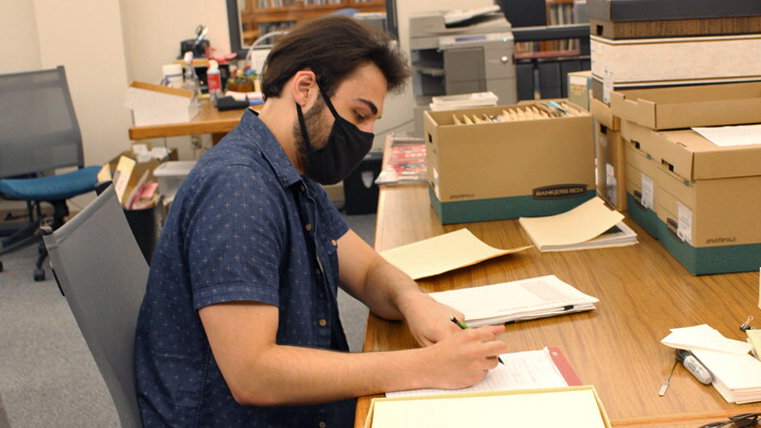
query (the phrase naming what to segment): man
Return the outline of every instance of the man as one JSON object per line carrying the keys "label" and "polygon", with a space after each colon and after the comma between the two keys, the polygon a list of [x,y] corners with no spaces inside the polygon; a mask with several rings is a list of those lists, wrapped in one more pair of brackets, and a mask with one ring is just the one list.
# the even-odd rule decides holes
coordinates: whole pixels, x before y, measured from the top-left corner
{"label": "man", "polygon": [[[388,391],[427,387],[462,388],[477,382],[497,363],[497,355],[506,351],[506,344],[496,339],[503,327],[460,330],[449,319],[462,314],[422,293],[411,279],[389,264],[347,227],[317,182],[327,185],[344,179],[370,149],[374,122],[381,117],[386,91],[400,89],[408,74],[407,63],[388,37],[347,17],[329,16],[300,25],[278,43],[269,56],[262,78],[266,102],[258,115],[247,110],[239,126],[197,163],[177,194],[152,261],[148,287],[139,318],[136,343],[136,368],[140,407],[145,427],[239,427],[248,426],[317,427],[352,426],[354,397]],[[397,352],[349,353],[335,303],[338,285],[383,318],[405,321],[422,348]]]}

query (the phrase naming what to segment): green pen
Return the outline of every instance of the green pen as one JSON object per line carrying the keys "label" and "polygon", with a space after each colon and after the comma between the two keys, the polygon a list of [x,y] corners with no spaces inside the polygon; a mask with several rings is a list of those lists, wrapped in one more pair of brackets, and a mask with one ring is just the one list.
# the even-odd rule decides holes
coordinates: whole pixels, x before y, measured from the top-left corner
{"label": "green pen", "polygon": [[[455,316],[450,316],[451,321],[462,329],[469,329],[469,326],[463,322],[458,320]],[[499,363],[504,365],[504,364],[500,357],[498,355],[498,361]]]}

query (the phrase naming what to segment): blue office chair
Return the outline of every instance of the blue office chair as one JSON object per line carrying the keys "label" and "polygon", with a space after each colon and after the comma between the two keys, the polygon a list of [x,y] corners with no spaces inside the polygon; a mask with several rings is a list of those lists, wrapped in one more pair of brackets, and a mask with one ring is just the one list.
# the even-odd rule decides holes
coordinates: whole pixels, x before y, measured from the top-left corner
{"label": "blue office chair", "polygon": [[[94,190],[100,166],[84,167],[84,160],[81,135],[68,87],[64,67],[60,66],[56,69],[0,75],[0,161],[0,198],[25,201],[27,206],[26,225],[1,241],[0,256],[36,242],[40,242],[39,254],[34,273],[34,281],[40,281],[45,279],[43,264],[48,255],[38,230],[41,224],[49,222],[53,230],[61,226],[69,214],[66,199]],[[43,201],[53,206],[52,219],[47,219],[41,207]],[[57,168],[77,167],[74,171],[58,175],[52,175]]]}

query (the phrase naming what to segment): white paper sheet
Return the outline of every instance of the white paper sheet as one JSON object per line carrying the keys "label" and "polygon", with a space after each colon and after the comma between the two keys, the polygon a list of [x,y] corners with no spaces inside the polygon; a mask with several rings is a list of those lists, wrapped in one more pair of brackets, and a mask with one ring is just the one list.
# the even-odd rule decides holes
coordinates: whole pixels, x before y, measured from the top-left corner
{"label": "white paper sheet", "polygon": [[701,350],[715,351],[736,354],[746,354],[751,350],[751,345],[746,342],[726,338],[721,333],[707,325],[703,324],[697,326],[673,329],[671,329],[671,333],[661,341],[664,345],[678,349],[684,349],[692,351]]}
{"label": "white paper sheet", "polygon": [[498,364],[494,369],[490,370],[486,377],[478,383],[470,387],[456,390],[447,390],[432,388],[414,390],[391,392],[386,393],[386,397],[409,397],[442,394],[480,392],[538,388],[565,387],[567,383],[549,355],[547,349],[512,353],[499,355],[504,364]]}
{"label": "white paper sheet", "polygon": [[729,126],[717,127],[697,127],[691,128],[696,132],[716,145],[722,147],[744,145],[750,145],[761,144],[761,123],[754,125]]}

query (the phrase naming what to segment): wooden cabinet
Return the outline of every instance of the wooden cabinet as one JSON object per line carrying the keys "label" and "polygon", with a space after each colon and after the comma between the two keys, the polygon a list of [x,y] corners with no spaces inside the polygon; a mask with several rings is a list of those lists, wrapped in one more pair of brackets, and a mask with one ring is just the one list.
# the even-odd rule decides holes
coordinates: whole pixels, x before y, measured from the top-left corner
{"label": "wooden cabinet", "polygon": [[299,22],[348,8],[355,9],[361,12],[386,12],[385,0],[246,0],[242,2],[241,19],[245,44],[249,45],[257,38],[268,32],[287,29]]}

